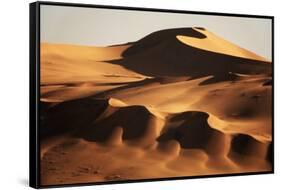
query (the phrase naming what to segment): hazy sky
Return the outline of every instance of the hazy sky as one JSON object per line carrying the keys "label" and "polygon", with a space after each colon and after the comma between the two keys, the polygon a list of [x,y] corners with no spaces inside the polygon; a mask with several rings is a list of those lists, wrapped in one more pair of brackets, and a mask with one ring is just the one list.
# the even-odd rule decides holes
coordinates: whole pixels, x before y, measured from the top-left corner
{"label": "hazy sky", "polygon": [[199,26],[204,27],[209,30],[225,39],[230,41],[259,55],[271,60],[271,19],[231,17],[172,13],[152,12],[105,9],[59,6],[45,5],[41,5],[41,41],[44,42],[85,45],[102,46],[111,45],[135,41],[154,31],[170,28],[191,27]]}

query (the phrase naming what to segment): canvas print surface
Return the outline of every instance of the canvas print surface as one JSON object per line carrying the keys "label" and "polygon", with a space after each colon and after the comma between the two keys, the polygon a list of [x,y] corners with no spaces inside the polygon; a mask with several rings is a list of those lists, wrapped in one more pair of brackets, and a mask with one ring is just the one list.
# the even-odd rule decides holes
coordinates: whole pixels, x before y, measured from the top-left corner
{"label": "canvas print surface", "polygon": [[75,7],[48,5],[41,5],[40,12],[40,169],[40,185],[53,185],[164,178],[198,176],[272,171],[272,73],[271,52],[272,42],[271,19],[191,14]]}

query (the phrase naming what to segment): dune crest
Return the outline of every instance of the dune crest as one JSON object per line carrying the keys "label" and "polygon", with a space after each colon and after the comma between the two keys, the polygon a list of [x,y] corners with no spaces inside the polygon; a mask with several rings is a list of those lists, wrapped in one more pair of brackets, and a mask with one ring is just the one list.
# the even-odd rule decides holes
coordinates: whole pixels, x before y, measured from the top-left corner
{"label": "dune crest", "polygon": [[114,107],[125,107],[128,105],[120,100],[114,98],[110,98],[109,101],[109,105],[113,106]]}

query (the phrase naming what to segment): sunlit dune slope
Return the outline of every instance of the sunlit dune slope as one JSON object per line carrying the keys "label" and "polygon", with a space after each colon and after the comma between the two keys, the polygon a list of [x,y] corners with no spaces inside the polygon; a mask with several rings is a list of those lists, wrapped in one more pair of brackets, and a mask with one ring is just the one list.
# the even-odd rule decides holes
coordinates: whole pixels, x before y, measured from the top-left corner
{"label": "sunlit dune slope", "polygon": [[121,66],[105,62],[104,61],[122,58],[121,53],[130,46],[128,45],[105,47],[90,47],[71,45],[66,45],[42,43],[41,46],[41,63],[40,67],[41,75],[41,98],[45,101],[52,101],[61,102],[61,101],[74,99],[91,95],[110,89],[121,86],[126,82],[142,80],[147,77],[126,69]]}
{"label": "sunlit dune slope", "polygon": [[194,37],[184,36],[180,35],[176,36],[178,40],[190,46],[208,51],[214,52],[222,54],[234,56],[249,59],[257,60],[266,62],[268,61],[264,58],[256,54],[227,41],[222,38],[203,28],[197,29],[199,28],[192,28],[195,30],[207,36],[203,39],[199,39]]}
{"label": "sunlit dune slope", "polygon": [[121,45],[106,47],[83,46],[75,45],[59,44],[43,43],[41,45],[41,55],[44,56],[62,57],[66,57],[69,59],[75,59],[79,61],[87,59],[97,61],[104,61],[118,59],[122,58],[122,52],[130,47],[130,45]]}

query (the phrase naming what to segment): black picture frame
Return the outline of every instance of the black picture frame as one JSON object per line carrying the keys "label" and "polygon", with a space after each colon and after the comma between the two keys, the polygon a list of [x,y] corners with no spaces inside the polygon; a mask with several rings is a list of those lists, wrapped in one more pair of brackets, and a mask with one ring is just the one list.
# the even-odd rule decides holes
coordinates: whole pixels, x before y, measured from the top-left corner
{"label": "black picture frame", "polygon": [[[30,79],[29,83],[30,87],[29,96],[29,121],[30,125],[29,130],[29,185],[34,188],[42,188],[61,187],[90,185],[109,184],[115,184],[137,182],[145,182],[169,180],[175,180],[199,178],[221,177],[263,174],[274,174],[274,100],[274,16],[255,15],[226,13],[193,11],[181,10],[156,9],[154,8],[128,7],[119,6],[99,5],[72,3],[51,2],[45,1],[38,1],[29,4],[29,40],[30,71],[29,75]],[[180,13],[200,15],[205,15],[228,16],[235,17],[271,19],[272,33],[272,152],[272,171],[260,172],[252,172],[229,174],[207,175],[197,176],[175,177],[151,179],[126,180],[122,181],[98,182],[58,185],[46,185],[42,186],[40,183],[40,103],[39,105],[40,97],[40,6],[43,5],[61,6],[74,7],[101,8],[109,9],[141,11],[148,11],[170,13]]]}

